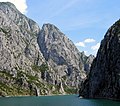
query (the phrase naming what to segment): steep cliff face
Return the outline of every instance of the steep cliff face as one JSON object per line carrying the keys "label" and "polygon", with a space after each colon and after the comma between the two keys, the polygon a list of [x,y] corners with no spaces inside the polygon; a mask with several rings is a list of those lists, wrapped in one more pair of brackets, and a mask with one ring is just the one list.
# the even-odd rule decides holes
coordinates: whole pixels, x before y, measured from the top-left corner
{"label": "steep cliff face", "polygon": [[[37,36],[40,30],[38,25],[33,21],[22,14],[18,11],[14,5],[8,2],[9,3],[1,3],[0,1],[0,95],[27,95],[31,94],[32,95],[36,93],[37,88],[41,90],[43,90],[47,87],[45,87],[42,80],[42,76],[43,76],[41,71],[45,71],[48,70],[46,61],[45,60],[42,54],[39,50],[39,47],[37,43]],[[43,93],[40,94],[44,94],[47,92],[39,91]]]}
{"label": "steep cliff face", "polygon": [[[38,43],[40,47],[40,49],[44,56],[46,60],[55,71],[54,74],[55,75],[60,79],[61,79],[61,82],[63,85],[64,86],[78,88],[80,83],[86,76],[86,71],[88,71],[90,66],[89,65],[93,58],[90,59],[90,56],[88,60],[88,58],[84,53],[80,53],[73,43],[72,42],[72,41],[67,38],[57,27],[51,24],[44,24],[42,28],[38,37]],[[56,78],[56,84],[58,81]]]}
{"label": "steep cliff face", "polygon": [[45,61],[44,60],[42,54],[39,50],[39,48],[37,42],[37,34],[38,34],[40,30],[38,25],[33,21],[23,15],[17,10],[13,4],[9,3],[0,3],[0,26],[0,41],[1,45],[0,46],[1,54],[0,59],[1,57],[0,65],[1,63],[1,69],[10,70],[11,70],[15,67],[17,67],[16,64],[20,67],[24,68],[29,70],[30,67],[28,67],[34,63],[36,64],[40,64]]}
{"label": "steep cliff face", "polygon": [[107,32],[104,38],[101,43],[101,45],[98,51],[97,56],[93,62],[89,75],[85,82],[84,81],[83,87],[84,88],[80,89],[80,95],[84,97],[93,98],[108,98],[113,99],[120,100],[120,20],[118,20]]}
{"label": "steep cliff face", "polygon": [[91,55],[90,57],[85,56],[85,54],[79,52],[71,41],[61,32],[54,25],[48,24],[43,25],[43,27],[41,31],[39,27],[33,20],[32,20],[28,18],[24,15],[19,12],[14,5],[8,2],[0,2],[0,95],[4,96],[27,95],[43,95],[56,94],[75,93],[76,89],[80,87],[79,85],[83,80],[86,76],[86,71],[89,72],[89,68],[92,61]]}

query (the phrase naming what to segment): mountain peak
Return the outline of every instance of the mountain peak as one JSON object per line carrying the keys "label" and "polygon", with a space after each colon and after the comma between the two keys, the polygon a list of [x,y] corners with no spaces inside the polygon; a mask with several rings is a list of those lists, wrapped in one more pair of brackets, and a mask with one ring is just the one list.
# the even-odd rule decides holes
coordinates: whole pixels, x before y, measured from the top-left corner
{"label": "mountain peak", "polygon": [[43,29],[44,30],[54,31],[52,30],[56,31],[54,30],[61,32],[55,25],[49,23],[43,24],[42,30]]}
{"label": "mountain peak", "polygon": [[[11,3],[7,2],[8,3],[0,3],[0,17],[1,15],[0,22],[1,26],[0,27],[0,59],[2,59],[0,62],[0,73],[1,77],[0,84],[0,95],[5,93],[5,95],[25,95],[27,92],[27,95],[33,95],[37,93],[38,91],[37,95],[41,94],[42,95],[58,93],[75,93],[77,87],[78,88],[79,87],[79,83],[86,77],[86,73],[84,69],[84,63],[87,63],[83,60],[87,60],[86,56],[81,54],[72,42],[72,41],[67,38],[55,25],[51,24],[48,23],[43,25],[42,29],[40,30],[38,25],[32,20],[27,17],[18,11],[15,6]],[[6,85],[6,89],[1,86],[6,84],[9,83],[10,86]],[[88,60],[87,64],[88,64],[86,69],[89,69],[89,64],[90,62]],[[12,88],[15,92],[10,92]],[[22,91],[22,93],[18,92],[18,89]],[[77,78],[80,81],[76,81]],[[72,89],[68,91],[67,89]],[[39,43],[39,48],[38,46]]]}
{"label": "mountain peak", "polygon": [[5,5],[14,6],[15,8],[15,5],[13,3],[9,2],[0,2],[0,4]]}
{"label": "mountain peak", "polygon": [[[40,49],[44,56],[46,60],[55,71],[55,75],[59,76],[60,80],[61,79],[64,77],[66,77],[66,78],[63,83],[63,85],[72,86],[72,87],[75,86],[78,88],[80,82],[86,77],[86,72],[84,71],[88,70],[89,72],[90,62],[93,60],[91,59],[88,60],[91,60],[91,61],[87,61],[88,59],[87,57],[78,51],[78,50],[72,41],[63,34],[57,27],[52,24],[51,24],[47,23],[49,24],[44,24],[42,28],[38,37],[38,43],[40,47]],[[75,77],[72,76],[76,76],[79,80],[80,81],[76,81]]]}
{"label": "mountain peak", "polygon": [[2,8],[6,10],[8,10],[8,8],[14,9],[15,11],[19,11],[13,3],[9,2],[0,2],[0,8]]}

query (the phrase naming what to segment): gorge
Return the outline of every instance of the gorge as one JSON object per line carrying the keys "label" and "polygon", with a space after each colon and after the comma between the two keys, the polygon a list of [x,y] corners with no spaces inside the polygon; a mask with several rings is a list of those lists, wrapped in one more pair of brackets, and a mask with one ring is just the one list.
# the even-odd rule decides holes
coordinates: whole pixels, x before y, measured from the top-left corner
{"label": "gorge", "polygon": [[86,98],[103,98],[115,100],[120,100],[120,19],[112,26],[108,30],[104,38],[101,42],[101,44],[96,57],[92,56],[94,55],[86,56],[84,52],[80,52],[71,40],[59,29],[55,25],[48,23],[46,23],[40,28],[38,24],[34,21],[22,14],[15,6],[15,5],[9,2],[0,2],[0,96],[32,96],[37,95],[35,96],[43,95],[74,94],[79,92],[79,96]]}

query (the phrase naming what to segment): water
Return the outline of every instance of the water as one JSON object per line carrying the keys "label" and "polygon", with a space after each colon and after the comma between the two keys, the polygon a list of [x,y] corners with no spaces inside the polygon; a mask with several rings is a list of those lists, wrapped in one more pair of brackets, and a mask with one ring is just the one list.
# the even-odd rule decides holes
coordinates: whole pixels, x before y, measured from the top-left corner
{"label": "water", "polygon": [[67,95],[63,96],[48,96],[32,97],[33,96],[29,97],[12,97],[4,98],[0,98],[0,106],[120,106],[120,102],[110,100],[96,99],[81,99],[76,96],[78,95]]}

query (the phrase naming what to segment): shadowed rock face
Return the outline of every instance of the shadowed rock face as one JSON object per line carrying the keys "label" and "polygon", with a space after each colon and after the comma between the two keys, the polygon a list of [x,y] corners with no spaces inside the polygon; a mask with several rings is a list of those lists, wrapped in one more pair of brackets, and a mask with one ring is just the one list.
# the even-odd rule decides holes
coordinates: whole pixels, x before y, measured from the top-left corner
{"label": "shadowed rock face", "polygon": [[119,20],[111,27],[110,27],[101,43],[101,45],[98,51],[97,56],[94,60],[89,74],[88,77],[84,83],[82,89],[80,89],[80,95],[84,97],[91,98],[109,98],[113,99],[120,100],[120,20]]}

